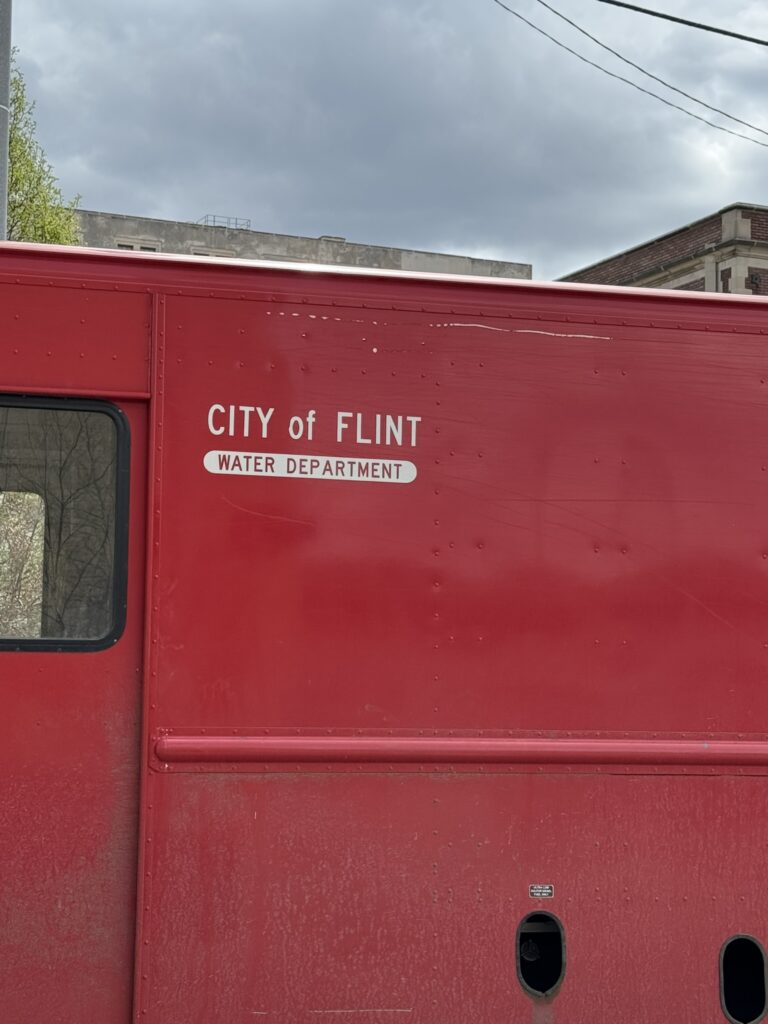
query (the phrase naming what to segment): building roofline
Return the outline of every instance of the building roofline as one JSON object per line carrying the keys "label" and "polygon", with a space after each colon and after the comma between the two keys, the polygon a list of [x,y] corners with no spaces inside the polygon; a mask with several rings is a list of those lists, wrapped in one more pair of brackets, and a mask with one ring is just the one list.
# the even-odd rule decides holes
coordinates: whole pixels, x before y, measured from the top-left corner
{"label": "building roofline", "polygon": [[264,231],[252,228],[231,228],[221,225],[205,225],[198,222],[165,218],[158,218],[78,208],[75,212],[108,217],[128,221],[141,221],[172,226],[181,224],[205,230],[211,230],[223,232],[242,232],[255,235],[264,235],[301,241],[311,241],[315,242],[326,241],[337,244],[364,248],[413,253],[421,255],[476,260],[488,263],[498,263],[529,268],[533,265],[520,260],[502,259],[467,255],[463,253],[437,251],[353,241],[333,235],[306,236],[274,231]]}
{"label": "building roofline", "polygon": [[564,275],[557,280],[566,284],[574,276],[584,274],[621,258],[641,251],[649,246],[685,232],[700,225],[714,217],[721,216],[735,209],[745,209],[768,212],[768,206],[752,203],[744,203],[736,202],[679,227],[625,249]]}

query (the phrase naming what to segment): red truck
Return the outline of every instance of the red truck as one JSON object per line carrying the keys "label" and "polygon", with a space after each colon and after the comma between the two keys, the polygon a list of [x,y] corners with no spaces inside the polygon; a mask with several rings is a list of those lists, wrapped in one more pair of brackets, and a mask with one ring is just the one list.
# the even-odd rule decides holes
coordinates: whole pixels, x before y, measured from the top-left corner
{"label": "red truck", "polygon": [[760,299],[273,265],[9,245],[0,246],[0,779],[0,1004],[7,1024],[324,1024],[656,1023],[760,1020],[765,1013],[768,906],[768,305]]}

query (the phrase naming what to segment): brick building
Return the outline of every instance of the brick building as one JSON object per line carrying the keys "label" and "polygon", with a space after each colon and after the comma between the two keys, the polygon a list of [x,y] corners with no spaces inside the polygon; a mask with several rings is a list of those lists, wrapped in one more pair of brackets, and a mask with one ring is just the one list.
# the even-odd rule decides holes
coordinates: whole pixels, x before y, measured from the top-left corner
{"label": "brick building", "polygon": [[768,295],[768,207],[745,204],[734,204],[716,213],[567,275],[562,281],[686,290]]}
{"label": "brick building", "polygon": [[478,258],[459,255],[350,242],[339,236],[306,237],[251,230],[250,220],[209,216],[198,222],[185,222],[81,210],[76,210],[82,243],[87,247],[288,262],[375,268],[451,274],[530,279],[533,271],[530,264]]}

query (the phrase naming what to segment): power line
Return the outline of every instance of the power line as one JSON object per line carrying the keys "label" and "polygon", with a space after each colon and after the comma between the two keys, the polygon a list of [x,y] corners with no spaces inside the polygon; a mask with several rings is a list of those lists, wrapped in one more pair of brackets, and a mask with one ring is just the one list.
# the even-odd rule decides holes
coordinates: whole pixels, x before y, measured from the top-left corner
{"label": "power line", "polygon": [[670,108],[675,109],[700,122],[712,128],[752,143],[763,148],[768,148],[768,144],[726,127],[715,123],[667,99],[608,69],[584,56],[562,42],[508,6],[501,0],[492,0],[496,4],[509,14],[517,18],[538,33],[548,39],[560,48],[571,54],[584,63],[598,70],[612,78],[628,85],[640,92],[657,100]]}
{"label": "power line", "polygon": [[768,131],[741,119],[703,101],[666,81],[662,78],[648,71],[638,64],[629,59],[591,34],[569,18],[557,10],[544,0],[536,0],[539,4],[564,21],[593,42],[642,74],[667,88],[715,113],[722,115],[732,121],[768,137]]}
{"label": "power line", "polygon": [[618,0],[597,0],[600,2],[628,9],[633,11],[698,29],[730,37],[768,47],[768,41],[727,30],[692,21],[675,16],[648,9]]}

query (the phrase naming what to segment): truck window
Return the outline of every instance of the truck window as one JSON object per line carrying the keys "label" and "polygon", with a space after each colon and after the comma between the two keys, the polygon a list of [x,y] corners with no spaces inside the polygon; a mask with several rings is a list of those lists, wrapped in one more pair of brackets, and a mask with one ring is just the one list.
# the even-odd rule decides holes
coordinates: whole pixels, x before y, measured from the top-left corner
{"label": "truck window", "polygon": [[18,649],[54,649],[104,647],[119,636],[124,615],[127,431],[119,411],[105,403],[32,400],[0,398],[0,646]]}

